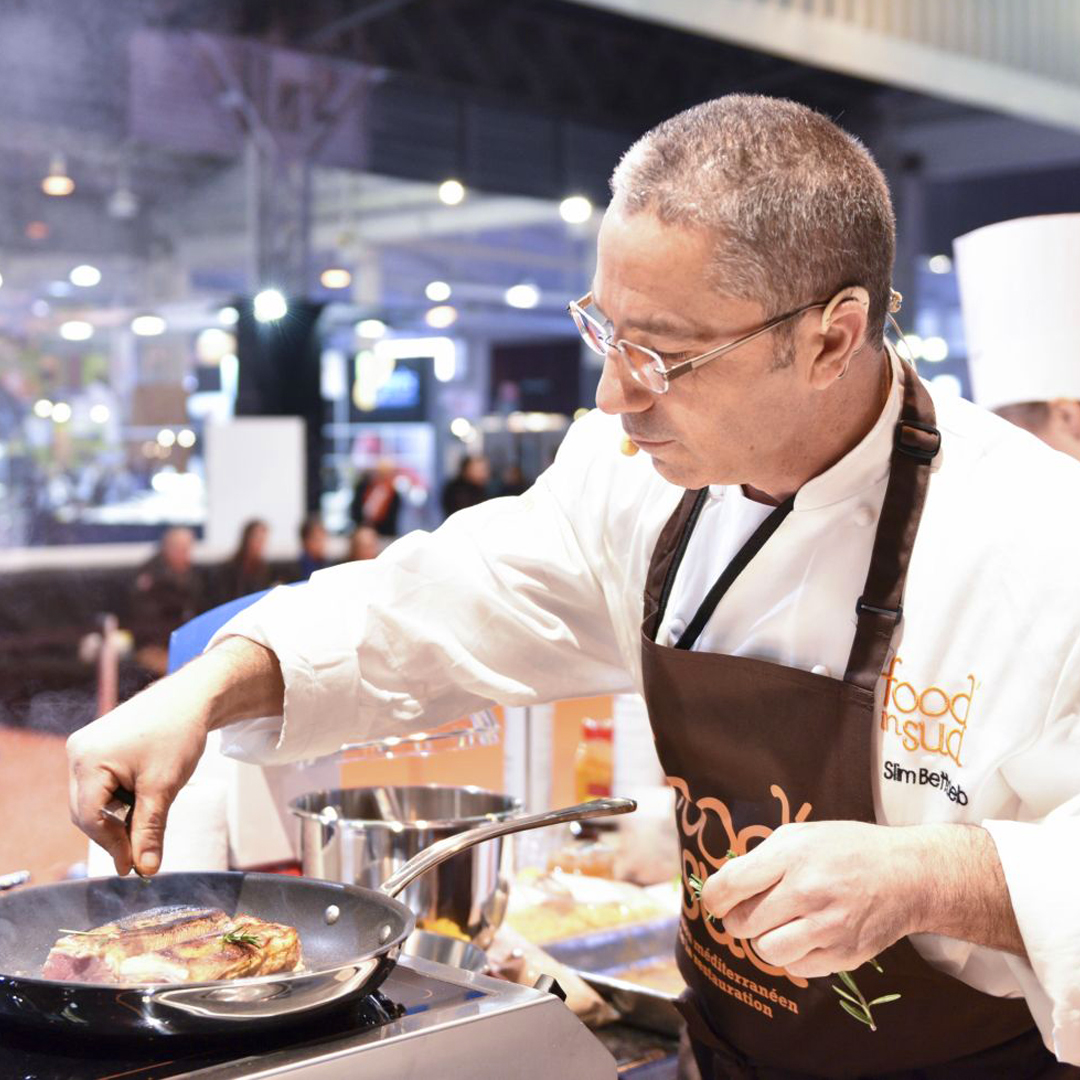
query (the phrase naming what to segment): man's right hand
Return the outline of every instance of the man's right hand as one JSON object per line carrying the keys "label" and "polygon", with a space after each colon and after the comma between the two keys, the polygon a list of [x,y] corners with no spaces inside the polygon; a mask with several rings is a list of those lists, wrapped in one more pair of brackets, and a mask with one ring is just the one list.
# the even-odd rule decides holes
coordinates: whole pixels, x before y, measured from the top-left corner
{"label": "man's right hand", "polygon": [[[124,875],[134,866],[140,874],[153,874],[160,866],[166,820],[173,800],[192,774],[204,750],[208,731],[234,720],[281,714],[284,690],[280,669],[273,652],[245,638],[229,638],[207,653],[80,730],[68,739],[70,813],[74,823],[113,856],[117,872]],[[129,836],[123,825],[102,812],[120,787],[136,796]]]}
{"label": "man's right hand", "polygon": [[[67,744],[69,767],[69,799],[72,821],[112,856],[118,873],[124,875],[134,866],[142,874],[154,874],[160,865],[165,824],[172,801],[190,777],[204,749],[207,735],[205,700],[185,701],[183,672],[159,682],[72,735]],[[136,796],[129,837],[123,825],[101,811],[113,800],[116,789],[125,788]]]}

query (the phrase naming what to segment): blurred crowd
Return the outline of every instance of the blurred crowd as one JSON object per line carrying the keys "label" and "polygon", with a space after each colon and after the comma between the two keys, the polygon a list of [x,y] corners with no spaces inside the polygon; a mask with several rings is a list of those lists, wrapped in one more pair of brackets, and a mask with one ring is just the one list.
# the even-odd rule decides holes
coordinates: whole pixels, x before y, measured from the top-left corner
{"label": "blurred crowd", "polygon": [[[271,562],[267,556],[269,529],[266,522],[256,518],[244,524],[234,554],[223,563],[207,567],[195,563],[195,534],[188,528],[167,529],[154,556],[137,571],[132,598],[130,624],[137,662],[152,674],[165,674],[170,633],[208,608],[285,583],[300,581],[336,562],[329,554],[329,533],[320,516],[312,514],[303,521],[299,531],[300,556],[292,563]],[[374,560],[388,541],[396,537],[402,500],[395,464],[387,458],[358,478],[350,509],[352,524],[344,561]],[[495,479],[488,459],[482,455],[463,456],[457,472],[443,487],[441,505],[445,517],[496,496],[522,495],[528,484],[519,466],[510,465]]]}

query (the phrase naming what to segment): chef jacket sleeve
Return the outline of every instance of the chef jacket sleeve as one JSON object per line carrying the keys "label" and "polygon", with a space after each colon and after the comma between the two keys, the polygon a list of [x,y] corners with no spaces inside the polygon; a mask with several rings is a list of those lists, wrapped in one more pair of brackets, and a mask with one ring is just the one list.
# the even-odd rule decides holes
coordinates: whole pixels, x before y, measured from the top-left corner
{"label": "chef jacket sleeve", "polygon": [[572,518],[589,505],[590,452],[574,450],[581,437],[572,428],[551,468],[521,497],[494,499],[454,515],[434,533],[414,532],[396,541],[375,560],[343,564],[317,573],[303,586],[280,587],[229,622],[209,644],[239,634],[272,649],[281,664],[285,686],[284,716],[235,723],[224,730],[223,749],[233,756],[264,764],[294,761],[334,752],[344,743],[372,740],[435,726],[492,704],[526,705],[572,697],[625,691],[633,688],[596,569],[603,556],[597,551],[596,504],[583,531]]}
{"label": "chef jacket sleeve", "polygon": [[[1003,765],[1002,773],[1019,798],[1020,808],[1015,820],[983,821],[996,843],[1031,970],[1039,985],[1024,992],[1058,1059],[1080,1065],[1080,640],[1073,647],[1052,700],[1048,721],[1039,737]],[[1028,967],[1019,958],[1009,958],[1018,966]],[[1042,997],[1044,1008],[1036,1007]]]}

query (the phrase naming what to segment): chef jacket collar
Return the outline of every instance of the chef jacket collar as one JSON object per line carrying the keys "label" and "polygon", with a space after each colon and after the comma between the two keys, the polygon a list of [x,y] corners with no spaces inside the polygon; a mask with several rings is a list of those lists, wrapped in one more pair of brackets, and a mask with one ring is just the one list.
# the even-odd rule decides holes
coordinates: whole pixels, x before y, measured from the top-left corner
{"label": "chef jacket collar", "polygon": [[[823,508],[853,497],[881,482],[889,473],[895,426],[901,410],[903,369],[892,345],[886,344],[891,370],[891,383],[885,406],[871,430],[851,451],[827,470],[806,482],[796,494],[794,508],[796,512]],[[743,494],[737,486],[712,485],[709,494],[716,499]]]}

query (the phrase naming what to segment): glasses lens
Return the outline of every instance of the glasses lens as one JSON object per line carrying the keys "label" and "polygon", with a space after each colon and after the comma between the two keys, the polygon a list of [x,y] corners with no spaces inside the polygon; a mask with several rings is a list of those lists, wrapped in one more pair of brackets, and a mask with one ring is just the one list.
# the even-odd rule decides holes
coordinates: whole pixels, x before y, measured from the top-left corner
{"label": "glasses lens", "polygon": [[601,355],[606,355],[606,346],[599,326],[587,316],[575,305],[570,305],[570,312],[574,322],[584,342],[595,352]]}
{"label": "glasses lens", "polygon": [[654,393],[665,393],[668,387],[667,381],[662,372],[661,362],[655,354],[645,348],[626,341],[620,341],[620,350],[626,359],[634,379]]}

